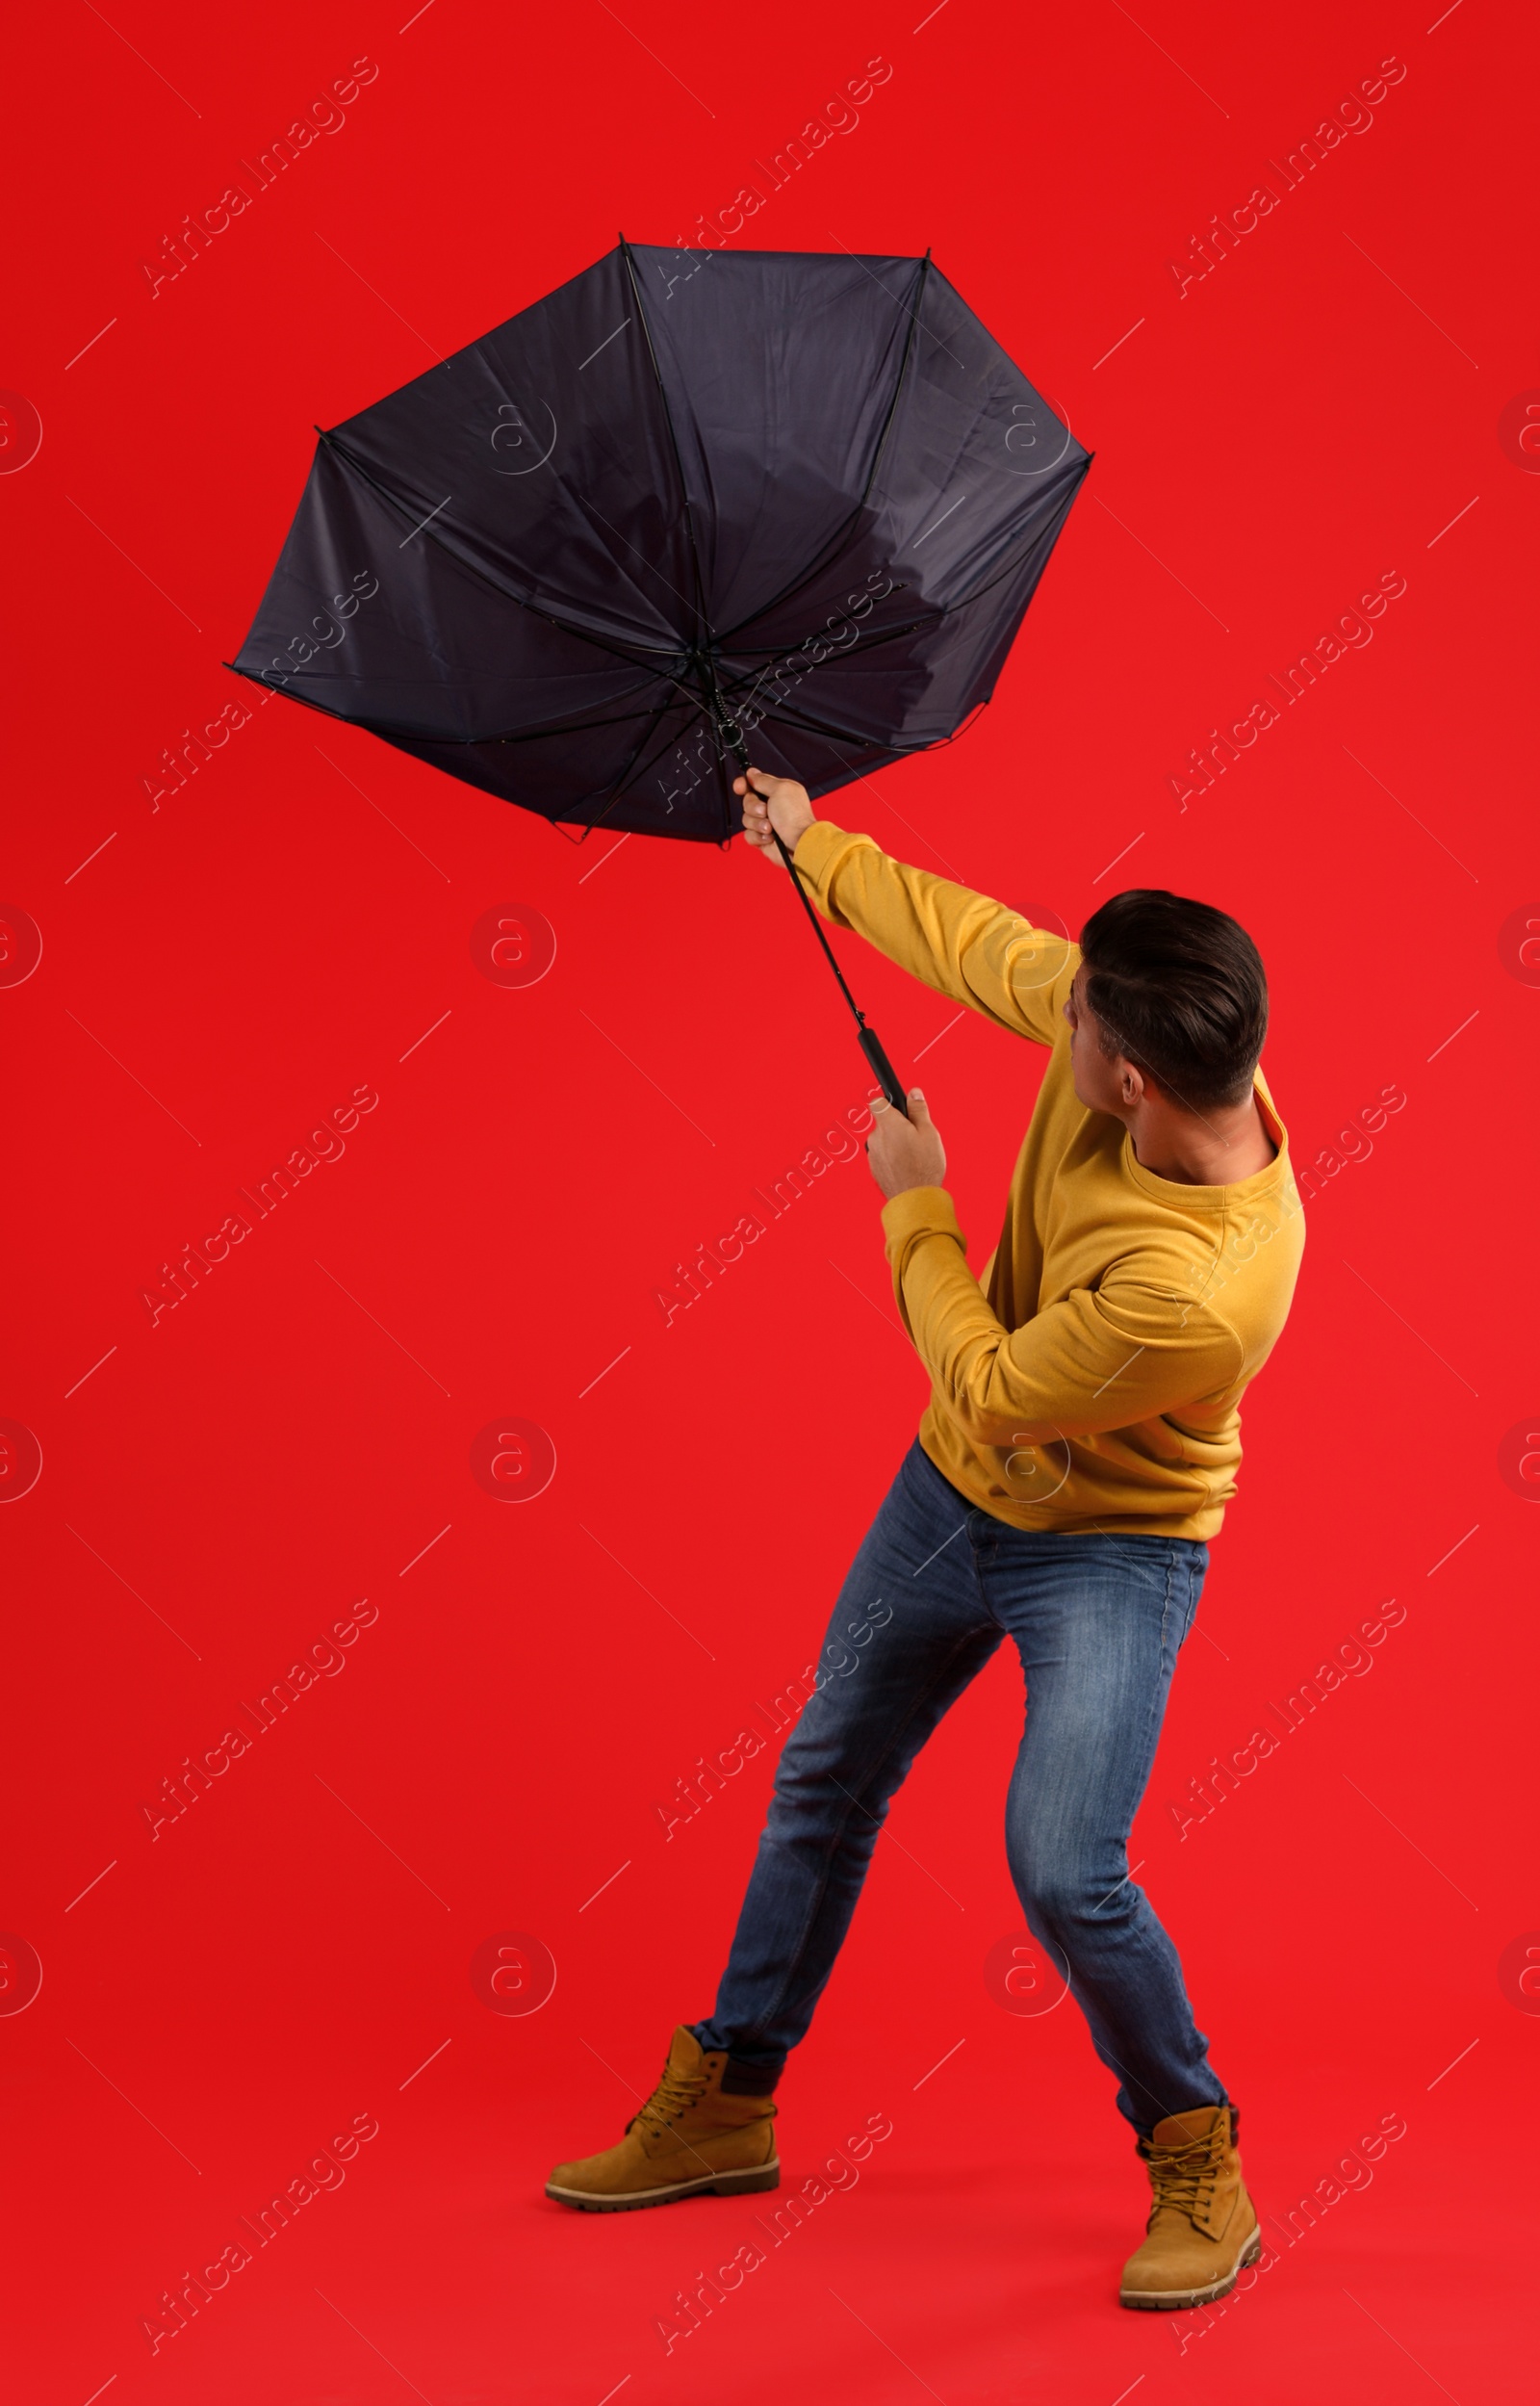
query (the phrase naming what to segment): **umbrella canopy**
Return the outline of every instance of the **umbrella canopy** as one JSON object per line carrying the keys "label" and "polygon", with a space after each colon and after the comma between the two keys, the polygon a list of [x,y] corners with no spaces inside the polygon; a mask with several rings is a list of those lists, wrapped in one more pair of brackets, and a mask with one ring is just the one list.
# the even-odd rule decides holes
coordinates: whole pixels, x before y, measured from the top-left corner
{"label": "umbrella canopy", "polygon": [[625,244],[525,312],[321,437],[300,505],[236,669],[553,822],[722,842],[742,825],[731,781],[746,757],[821,795],[895,760],[948,740],[989,693],[1091,458],[928,258],[757,252],[681,253]]}

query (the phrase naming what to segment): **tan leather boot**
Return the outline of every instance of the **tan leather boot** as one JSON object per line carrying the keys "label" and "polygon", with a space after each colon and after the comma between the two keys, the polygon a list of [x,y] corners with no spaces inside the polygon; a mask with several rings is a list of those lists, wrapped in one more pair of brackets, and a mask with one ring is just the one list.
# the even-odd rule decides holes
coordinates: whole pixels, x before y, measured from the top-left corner
{"label": "tan leather boot", "polygon": [[777,2108],[769,2096],[722,2094],[722,2078],[730,2057],[724,2053],[705,2054],[688,2027],[677,2027],[661,2082],[617,2145],[590,2158],[557,2165],[547,2183],[546,2195],[587,2212],[622,2211],[663,2204],[705,2191],[727,2195],[776,2188],[780,2180],[773,2124]]}
{"label": "tan leather boot", "polygon": [[1262,2244],[1258,2219],[1245,2186],[1235,2143],[1234,2108],[1206,2106],[1166,2118],[1157,2125],[1151,2140],[1139,2139],[1137,2151],[1146,2163],[1154,2195],[1145,2239],[1124,2266],[1119,2295],[1124,2307],[1153,2310],[1192,2309],[1219,2298],[1233,2287],[1240,2267],[1256,2260]]}

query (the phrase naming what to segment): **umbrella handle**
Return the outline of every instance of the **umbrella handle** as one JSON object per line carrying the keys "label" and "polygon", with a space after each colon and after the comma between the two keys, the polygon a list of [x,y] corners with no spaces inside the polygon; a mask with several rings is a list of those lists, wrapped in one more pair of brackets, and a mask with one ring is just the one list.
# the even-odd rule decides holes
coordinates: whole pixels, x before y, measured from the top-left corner
{"label": "umbrella handle", "polygon": [[879,1081],[887,1102],[908,1118],[907,1101],[903,1088],[876,1033],[863,1021],[859,1029],[859,1042],[872,1071]]}

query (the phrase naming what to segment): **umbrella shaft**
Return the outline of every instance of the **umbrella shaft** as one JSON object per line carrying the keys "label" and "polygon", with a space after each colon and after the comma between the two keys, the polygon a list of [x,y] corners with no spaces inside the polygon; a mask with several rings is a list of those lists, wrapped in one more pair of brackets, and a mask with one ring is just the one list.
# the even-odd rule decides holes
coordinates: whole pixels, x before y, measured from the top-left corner
{"label": "umbrella shaft", "polygon": [[[875,1031],[869,1028],[846,983],[816,911],[795,868],[792,856],[779,832],[772,827],[777,847],[844,998],[856,1021],[860,1045],[888,1104],[908,1118],[904,1090]],[[747,751],[738,723],[728,715],[712,668],[712,704],[720,737],[737,762],[746,782],[750,771]]]}
{"label": "umbrella shaft", "polygon": [[875,1031],[866,1024],[862,1011],[856,1005],[812,904],[796,870],[791,853],[778,832],[772,828],[777,846],[802,901],[846,1001],[856,1019],[860,1045],[888,1104],[908,1117],[904,1090]]}
{"label": "umbrella shaft", "polygon": [[864,1016],[854,1000],[814,908],[796,871],[792,855],[778,832],[772,827],[776,844],[842,994],[860,1028],[864,1029]]}

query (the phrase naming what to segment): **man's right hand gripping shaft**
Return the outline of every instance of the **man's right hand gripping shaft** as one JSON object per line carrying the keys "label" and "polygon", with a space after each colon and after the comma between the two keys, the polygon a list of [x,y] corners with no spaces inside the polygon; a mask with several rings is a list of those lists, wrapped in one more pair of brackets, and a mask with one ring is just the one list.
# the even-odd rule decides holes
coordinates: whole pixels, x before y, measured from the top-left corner
{"label": "man's right hand gripping shaft", "polygon": [[733,780],[733,791],[743,799],[743,830],[747,842],[780,864],[780,856],[772,832],[779,834],[788,852],[794,853],[800,837],[815,820],[815,814],[803,785],[751,766],[747,775]]}

